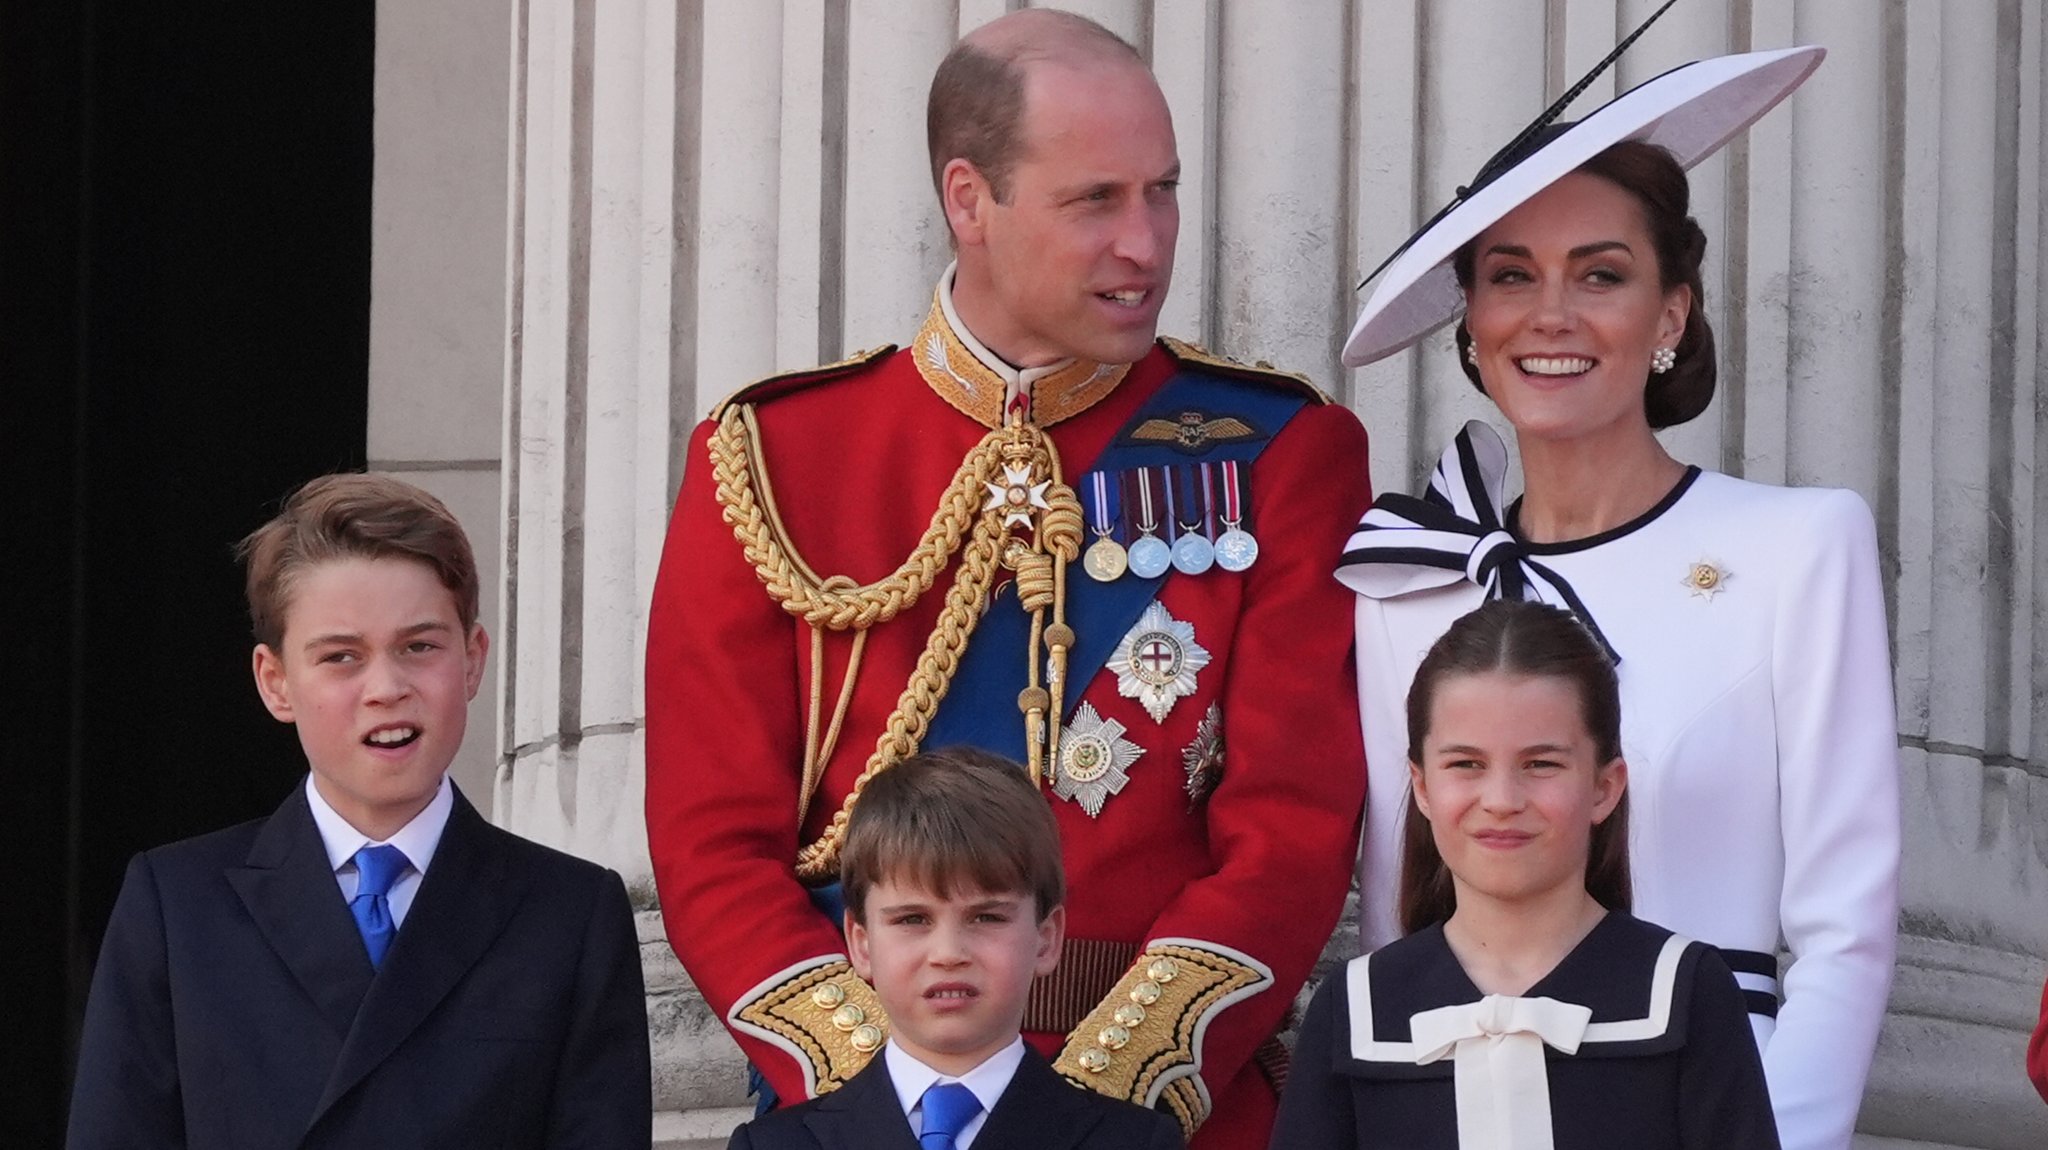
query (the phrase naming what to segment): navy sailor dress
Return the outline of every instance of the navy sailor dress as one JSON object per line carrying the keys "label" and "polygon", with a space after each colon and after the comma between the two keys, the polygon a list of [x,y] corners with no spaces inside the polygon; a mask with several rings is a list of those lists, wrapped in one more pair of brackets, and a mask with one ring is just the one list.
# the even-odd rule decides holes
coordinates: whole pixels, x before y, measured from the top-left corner
{"label": "navy sailor dress", "polygon": [[1484,995],[1472,984],[1436,926],[1401,939],[1332,973],[1317,990],[1303,1021],[1271,1145],[1281,1150],[1777,1150],[1779,1142],[1743,993],[1716,950],[1622,913],[1610,912],[1553,970],[1520,997]]}

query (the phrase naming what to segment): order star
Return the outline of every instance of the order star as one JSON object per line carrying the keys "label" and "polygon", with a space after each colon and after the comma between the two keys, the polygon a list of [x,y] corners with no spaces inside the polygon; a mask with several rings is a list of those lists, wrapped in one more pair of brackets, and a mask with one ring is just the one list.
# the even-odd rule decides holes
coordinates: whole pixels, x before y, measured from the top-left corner
{"label": "order star", "polygon": [[985,482],[991,496],[982,510],[986,511],[1005,509],[1004,525],[1030,526],[1032,509],[1050,509],[1044,494],[1050,484],[1049,480],[1032,485],[1029,466],[1004,465],[1004,483]]}

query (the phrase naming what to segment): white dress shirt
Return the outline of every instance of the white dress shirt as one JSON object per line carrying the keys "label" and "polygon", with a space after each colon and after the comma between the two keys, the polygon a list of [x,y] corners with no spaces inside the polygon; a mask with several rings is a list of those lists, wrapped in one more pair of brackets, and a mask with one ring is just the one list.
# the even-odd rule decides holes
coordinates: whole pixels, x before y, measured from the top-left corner
{"label": "white dress shirt", "polygon": [[309,772],[305,786],[308,803],[344,901],[353,900],[359,880],[354,855],[365,846],[390,845],[400,849],[412,866],[395,880],[386,897],[394,927],[401,927],[441,838],[453,808],[452,786],[444,774],[436,793],[424,809],[389,838],[378,843],[356,829],[331,807],[320,793]]}
{"label": "white dress shirt", "polygon": [[1009,1084],[1023,1059],[1025,1050],[1020,1036],[964,1075],[956,1077],[941,1074],[902,1049],[891,1037],[884,1048],[884,1057],[896,1093],[914,1134],[922,1134],[921,1098],[931,1086],[944,1082],[958,1082],[968,1088],[982,1104],[981,1112],[968,1121],[955,1138],[959,1150],[969,1150],[983,1125]]}

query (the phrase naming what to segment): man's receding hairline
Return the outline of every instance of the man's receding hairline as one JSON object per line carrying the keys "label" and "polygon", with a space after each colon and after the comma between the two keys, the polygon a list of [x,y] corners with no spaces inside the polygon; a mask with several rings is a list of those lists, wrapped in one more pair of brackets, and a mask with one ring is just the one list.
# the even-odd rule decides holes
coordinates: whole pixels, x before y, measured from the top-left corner
{"label": "man's receding hairline", "polygon": [[1098,23],[1077,14],[1051,9],[1023,9],[995,19],[967,33],[959,42],[960,46],[1015,68],[1033,62],[1069,60],[1127,60],[1145,67],[1145,61],[1132,45]]}

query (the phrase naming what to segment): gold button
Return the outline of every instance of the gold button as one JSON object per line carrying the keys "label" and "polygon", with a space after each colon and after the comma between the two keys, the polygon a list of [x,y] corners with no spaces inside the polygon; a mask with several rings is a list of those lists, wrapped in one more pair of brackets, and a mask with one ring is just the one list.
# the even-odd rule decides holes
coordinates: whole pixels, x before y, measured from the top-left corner
{"label": "gold button", "polygon": [[1091,1074],[1100,1074],[1108,1069],[1112,1061],[1109,1053],[1099,1047],[1091,1047],[1079,1053],[1078,1060],[1083,1070]]}
{"label": "gold button", "polygon": [[816,1007],[822,1010],[833,1010],[844,1002],[846,997],[844,989],[835,982],[826,982],[813,989],[811,1000]]}
{"label": "gold button", "polygon": [[1119,1006],[1114,1013],[1114,1019],[1118,1024],[1127,1028],[1134,1028],[1142,1024],[1146,1018],[1146,1012],[1143,1007],[1133,1003],[1127,1003]]}
{"label": "gold button", "polygon": [[1103,1029],[1098,1036],[1098,1043],[1104,1048],[1113,1051],[1122,1049],[1130,1040],[1131,1035],[1128,1029],[1120,1025],[1111,1025]]}
{"label": "gold button", "polygon": [[1142,1007],[1154,1004],[1160,997],[1162,993],[1161,987],[1155,982],[1148,979],[1140,982],[1133,987],[1129,996],[1132,1002]]}
{"label": "gold button", "polygon": [[1704,563],[1697,563],[1692,570],[1692,584],[1702,590],[1715,588],[1720,580],[1720,573],[1712,564]]}
{"label": "gold button", "polygon": [[1169,983],[1179,974],[1178,964],[1172,958],[1163,956],[1154,959],[1147,965],[1147,974],[1150,979],[1159,983]]}
{"label": "gold button", "polygon": [[872,1053],[884,1043],[885,1037],[881,1029],[871,1024],[863,1024],[858,1026],[851,1032],[850,1041],[856,1052],[864,1054]]}
{"label": "gold button", "polygon": [[833,1012],[831,1020],[834,1027],[843,1032],[851,1032],[865,1022],[865,1013],[858,1005],[851,1003],[844,1003]]}

